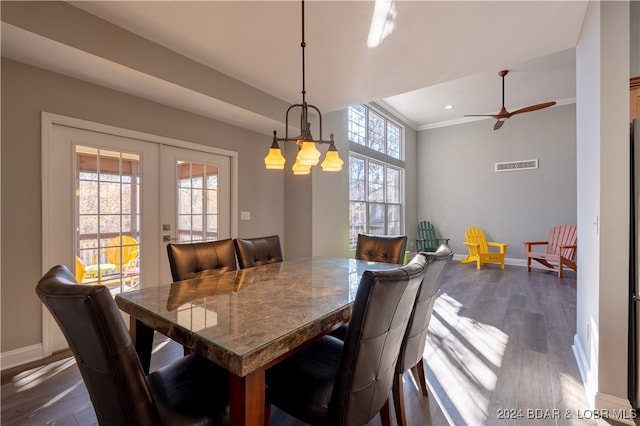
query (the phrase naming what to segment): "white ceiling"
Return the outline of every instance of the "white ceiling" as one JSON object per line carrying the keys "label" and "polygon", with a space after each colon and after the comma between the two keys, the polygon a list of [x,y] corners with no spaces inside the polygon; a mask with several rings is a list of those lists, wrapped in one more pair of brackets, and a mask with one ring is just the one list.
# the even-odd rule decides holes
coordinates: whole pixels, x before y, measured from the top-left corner
{"label": "white ceiling", "polygon": [[[459,122],[464,114],[496,113],[501,105],[499,70],[507,68],[505,106],[510,110],[546,101],[571,102],[575,99],[575,48],[587,6],[585,1],[405,1],[380,0],[374,1],[306,1],[306,79],[307,101],[326,112],[342,109],[354,103],[380,101],[418,129]],[[299,1],[134,1],[70,2],[75,6],[290,103],[299,103],[301,98],[301,8]],[[26,49],[24,45],[17,49],[6,37],[3,24],[3,55],[18,55]],[[57,63],[57,72],[64,72],[64,63]],[[455,106],[450,111],[443,108],[448,104]],[[374,29],[383,28],[383,37]],[[82,78],[91,80],[90,72]]]}

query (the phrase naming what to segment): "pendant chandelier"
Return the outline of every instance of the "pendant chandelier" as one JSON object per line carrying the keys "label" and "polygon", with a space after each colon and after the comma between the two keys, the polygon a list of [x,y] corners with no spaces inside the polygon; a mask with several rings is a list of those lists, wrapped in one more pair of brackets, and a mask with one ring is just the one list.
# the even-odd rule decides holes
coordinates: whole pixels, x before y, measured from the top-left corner
{"label": "pendant chandelier", "polygon": [[[267,169],[283,169],[286,161],[277,142],[295,141],[299,148],[295,163],[292,168],[294,174],[309,174],[312,166],[318,164],[321,154],[315,144],[330,144],[321,166],[323,171],[338,171],[342,169],[343,162],[340,158],[333,139],[334,135],[330,134],[330,140],[322,140],[322,115],[319,109],[313,105],[307,104],[306,100],[305,79],[305,60],[304,51],[306,46],[304,37],[305,21],[304,0],[302,0],[302,39],[301,43],[302,53],[302,103],[292,105],[287,109],[285,125],[285,138],[277,138],[277,131],[273,131],[273,141],[268,154],[264,160]],[[296,108],[300,108],[300,135],[295,138],[290,138],[288,132],[289,112]],[[319,118],[319,140],[314,140],[312,135],[308,109],[314,109]]]}

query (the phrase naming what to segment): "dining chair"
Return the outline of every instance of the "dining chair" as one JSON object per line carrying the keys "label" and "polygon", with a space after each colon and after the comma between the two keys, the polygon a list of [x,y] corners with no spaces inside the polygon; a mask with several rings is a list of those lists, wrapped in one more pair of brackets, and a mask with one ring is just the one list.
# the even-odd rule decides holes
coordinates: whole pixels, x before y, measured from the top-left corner
{"label": "dining chair", "polygon": [[[383,236],[362,234],[358,234],[356,247],[355,258],[359,260],[371,261],[387,263],[403,264],[404,262],[406,244],[407,240],[407,236]],[[343,340],[346,334],[349,323],[343,325],[331,332],[333,336]]]}
{"label": "dining chair", "polygon": [[441,245],[435,252],[419,253],[427,258],[426,273],[413,307],[396,366],[396,370],[393,385],[393,398],[396,415],[397,423],[403,426],[407,424],[406,419],[402,381],[403,376],[406,371],[411,371],[424,396],[428,395],[423,361],[423,357],[429,325],[435,302],[439,294],[439,286],[443,273],[449,265],[453,257],[453,253],[447,245]]}
{"label": "dining chair", "polygon": [[383,425],[390,424],[389,396],[391,391],[396,362],[417,292],[426,272],[426,257],[417,255],[408,265],[381,271],[366,270],[361,277],[354,303],[351,321],[344,342],[327,334],[266,371],[267,391],[266,395],[265,418],[269,418],[271,404],[304,422],[315,425],[364,425],[380,412]]}
{"label": "dining chair", "polygon": [[102,285],[80,286],[66,266],[58,265],[50,269],[37,283],[36,293],[51,313],[62,330],[73,353],[90,397],[99,425],[186,425],[219,424],[223,421],[228,403],[228,381],[226,371],[201,356],[194,354],[179,359],[145,377],[144,373],[125,323],[108,288]]}
{"label": "dining chair", "polygon": [[273,236],[250,238],[238,238],[234,240],[234,245],[240,270],[266,264],[282,262],[283,258],[282,253],[279,236],[274,234]]}
{"label": "dining chair", "polygon": [[376,235],[358,234],[356,247],[355,258],[361,260],[400,264],[404,263],[405,250],[407,241],[407,236],[388,236]]}
{"label": "dining chair", "polygon": [[229,239],[215,241],[192,243],[174,243],[167,244],[167,250],[173,282],[237,270],[233,240]]}

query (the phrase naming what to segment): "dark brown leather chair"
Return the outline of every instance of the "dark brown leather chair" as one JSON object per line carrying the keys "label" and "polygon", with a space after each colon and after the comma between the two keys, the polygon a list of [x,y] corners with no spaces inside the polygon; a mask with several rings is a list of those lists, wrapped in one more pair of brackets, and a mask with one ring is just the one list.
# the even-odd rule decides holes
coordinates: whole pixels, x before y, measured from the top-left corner
{"label": "dark brown leather chair", "polygon": [[219,424],[223,421],[228,400],[228,376],[224,370],[204,358],[194,354],[183,358],[145,377],[127,328],[108,288],[101,285],[79,285],[68,269],[60,265],[52,268],[40,279],[36,287],[36,293],[51,312],[64,334],[75,357],[100,425],[186,425]]}
{"label": "dark brown leather chair", "polygon": [[375,235],[359,234],[357,240],[355,258],[361,260],[389,263],[403,264],[407,240],[407,236],[381,236]]}
{"label": "dark brown leather chair", "polygon": [[[355,256],[356,259],[361,260],[388,263],[403,264],[404,260],[407,236],[378,236],[363,234],[358,234]],[[343,341],[346,334],[348,323],[330,333]]]}
{"label": "dark brown leather chair", "polygon": [[354,303],[352,318],[344,342],[328,334],[267,370],[267,401],[265,418],[268,418],[270,404],[274,404],[282,410],[304,422],[316,425],[364,425],[380,412],[383,424],[390,424],[389,398],[397,359],[417,292],[425,274],[426,260],[424,256],[416,256],[408,265],[385,271],[365,271],[362,275]]}
{"label": "dark brown leather chair", "polygon": [[233,240],[228,239],[209,242],[172,244],[167,244],[167,250],[173,282],[237,270]]}
{"label": "dark brown leather chair", "polygon": [[411,370],[415,379],[420,385],[423,395],[427,396],[427,390],[423,360],[423,356],[429,324],[433,310],[434,305],[439,293],[439,287],[443,272],[449,265],[453,257],[453,252],[445,245],[441,245],[436,252],[424,253],[419,254],[426,257],[427,263],[425,276],[417,297],[402,344],[396,368],[393,386],[393,397],[398,425],[406,426],[402,380],[402,376],[407,370]]}
{"label": "dark brown leather chair", "polygon": [[261,265],[273,263],[282,262],[283,260],[279,236],[274,234],[273,236],[250,238],[238,238],[234,240],[235,249],[240,270]]}

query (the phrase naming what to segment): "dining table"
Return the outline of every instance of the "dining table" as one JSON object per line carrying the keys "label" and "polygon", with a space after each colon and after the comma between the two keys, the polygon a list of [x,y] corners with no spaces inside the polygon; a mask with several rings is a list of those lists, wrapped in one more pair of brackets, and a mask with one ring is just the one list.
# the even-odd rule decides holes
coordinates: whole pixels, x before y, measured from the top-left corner
{"label": "dining table", "polygon": [[330,332],[350,320],[353,303],[362,274],[366,270],[381,270],[395,268],[399,265],[335,257],[308,257],[165,284],[144,282],[144,276],[138,289],[118,294],[115,299],[119,308],[130,315],[130,332],[145,373],[149,373],[154,331],[158,331],[191,351],[207,358],[229,372],[229,390],[230,424],[235,425],[263,425],[265,404],[265,370],[316,339]]}

